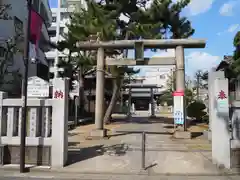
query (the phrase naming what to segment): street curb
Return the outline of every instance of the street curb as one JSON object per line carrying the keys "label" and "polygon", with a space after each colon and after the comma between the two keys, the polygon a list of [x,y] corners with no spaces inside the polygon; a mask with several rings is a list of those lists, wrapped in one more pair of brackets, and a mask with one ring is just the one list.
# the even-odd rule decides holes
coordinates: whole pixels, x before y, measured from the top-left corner
{"label": "street curb", "polygon": [[[210,176],[214,177],[215,176],[236,176],[240,175],[240,171],[238,172],[234,172],[223,170],[219,170],[219,172],[213,173],[160,173],[154,172],[147,170],[139,170],[139,172],[131,172],[133,173],[127,172],[120,172],[116,173],[104,172],[90,172],[92,171],[86,172],[88,171],[84,172],[68,171],[63,169],[51,169],[41,168],[43,169],[37,168],[30,168],[28,173],[23,173],[26,175],[30,174],[29,175],[38,173],[42,176],[66,177],[71,176],[71,177],[76,176],[76,177],[83,176],[99,176],[97,175],[104,176],[153,176],[153,177],[160,176],[199,176],[203,177]],[[16,174],[23,175],[19,173],[19,168],[15,167],[0,167],[0,177],[2,173],[3,174],[11,178],[13,174]]]}

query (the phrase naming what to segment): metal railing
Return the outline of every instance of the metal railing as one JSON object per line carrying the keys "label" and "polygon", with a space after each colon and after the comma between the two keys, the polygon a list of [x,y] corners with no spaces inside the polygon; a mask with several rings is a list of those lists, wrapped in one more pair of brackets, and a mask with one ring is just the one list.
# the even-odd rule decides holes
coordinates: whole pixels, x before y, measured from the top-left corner
{"label": "metal railing", "polygon": [[146,134],[151,134],[151,132],[139,131],[115,131],[118,133],[125,133],[138,134],[142,134],[141,153],[141,168],[145,170],[146,168],[145,162],[146,150]]}

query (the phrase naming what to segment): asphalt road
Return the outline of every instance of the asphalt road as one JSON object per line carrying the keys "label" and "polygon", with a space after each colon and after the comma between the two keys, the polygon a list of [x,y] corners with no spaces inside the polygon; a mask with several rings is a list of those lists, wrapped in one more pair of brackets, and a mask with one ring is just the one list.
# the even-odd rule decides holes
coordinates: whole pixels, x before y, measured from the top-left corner
{"label": "asphalt road", "polygon": [[[193,176],[154,176],[156,177],[152,177],[148,178],[149,177],[139,178],[142,180],[204,180],[239,180],[240,178],[239,176],[227,176],[229,177],[223,176],[197,176],[199,177]],[[0,177],[0,180],[45,180],[49,179],[54,180],[93,180],[91,179],[84,179],[72,178],[64,179],[51,177],[47,178],[27,177]],[[105,179],[99,178],[99,180],[115,180],[115,178],[113,177]],[[126,177],[125,176],[124,180],[132,180],[132,178],[130,175],[128,178]],[[121,180],[117,178],[116,180]],[[94,179],[96,180],[95,177]]]}
{"label": "asphalt road", "polygon": [[[31,177],[0,177],[0,180],[59,180],[59,178],[38,178],[36,177],[37,178],[33,177],[29,178]],[[78,180],[76,179],[60,179],[63,180]],[[86,180],[85,178],[84,180]]]}

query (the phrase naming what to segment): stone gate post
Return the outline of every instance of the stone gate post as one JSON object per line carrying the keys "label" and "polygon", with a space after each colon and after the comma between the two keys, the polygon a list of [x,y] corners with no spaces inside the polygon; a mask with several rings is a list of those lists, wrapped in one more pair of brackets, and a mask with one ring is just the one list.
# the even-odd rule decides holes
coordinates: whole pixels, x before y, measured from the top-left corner
{"label": "stone gate post", "polygon": [[52,138],[51,159],[51,164],[53,168],[57,168],[64,167],[67,161],[68,149],[68,110],[69,88],[69,83],[68,79],[65,79],[57,78],[53,80],[53,89],[52,112]]}
{"label": "stone gate post", "polygon": [[7,113],[6,109],[4,109],[2,105],[3,105],[3,99],[7,98],[7,93],[5,92],[0,91],[0,136],[8,134],[7,133]]}
{"label": "stone gate post", "polygon": [[214,84],[213,99],[212,114],[214,117],[212,120],[211,126],[212,132],[212,161],[218,166],[224,166],[225,168],[229,168],[231,167],[231,163],[230,158],[231,157],[230,150],[231,136],[230,138],[229,124],[230,120],[229,119],[229,100],[228,83],[228,79],[224,78],[217,78],[219,79],[215,79]]}
{"label": "stone gate post", "polygon": [[208,77],[208,95],[209,101],[208,99],[209,105],[208,104],[209,112],[209,124],[208,139],[211,140],[212,138],[211,132],[212,128],[212,121],[216,118],[216,114],[214,112],[214,105],[215,101],[214,98],[214,87],[215,87],[214,83],[217,78],[221,78],[221,79],[225,77],[224,72],[225,71],[217,71],[211,70],[210,72],[209,70]]}

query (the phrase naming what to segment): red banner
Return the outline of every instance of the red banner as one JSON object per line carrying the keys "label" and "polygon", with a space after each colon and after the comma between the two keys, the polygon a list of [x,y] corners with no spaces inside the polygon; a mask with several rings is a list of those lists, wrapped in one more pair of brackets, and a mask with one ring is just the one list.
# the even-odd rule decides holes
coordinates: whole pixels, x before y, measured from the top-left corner
{"label": "red banner", "polygon": [[30,29],[31,31],[30,40],[32,43],[32,45],[33,43],[36,47],[40,38],[42,28],[43,20],[41,16],[36,12],[32,9],[31,12],[31,20]]}

